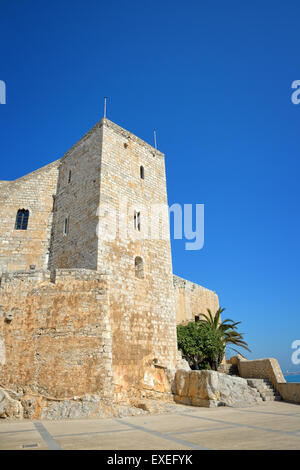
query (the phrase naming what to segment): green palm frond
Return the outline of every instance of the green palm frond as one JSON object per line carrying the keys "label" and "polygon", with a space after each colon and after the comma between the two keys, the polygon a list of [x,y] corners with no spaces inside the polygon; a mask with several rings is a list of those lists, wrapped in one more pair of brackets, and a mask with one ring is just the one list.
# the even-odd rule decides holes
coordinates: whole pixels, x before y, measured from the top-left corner
{"label": "green palm frond", "polygon": [[231,318],[227,318],[221,322],[221,315],[225,308],[219,308],[215,313],[213,317],[211,310],[207,309],[207,314],[200,314],[200,323],[208,323],[214,330],[219,332],[223,339],[222,339],[224,347],[229,344],[234,344],[235,346],[243,348],[250,352],[248,345],[244,340],[243,333],[237,331],[237,326],[241,324],[241,321],[235,322]]}

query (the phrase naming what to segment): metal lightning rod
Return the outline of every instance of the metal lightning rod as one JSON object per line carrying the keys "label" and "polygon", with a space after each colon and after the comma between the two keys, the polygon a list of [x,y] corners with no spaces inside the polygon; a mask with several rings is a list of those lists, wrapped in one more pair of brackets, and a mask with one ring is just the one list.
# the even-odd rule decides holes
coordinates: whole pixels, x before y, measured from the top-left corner
{"label": "metal lightning rod", "polygon": [[105,95],[104,100],[104,118],[106,118],[106,114],[107,102],[107,98]]}

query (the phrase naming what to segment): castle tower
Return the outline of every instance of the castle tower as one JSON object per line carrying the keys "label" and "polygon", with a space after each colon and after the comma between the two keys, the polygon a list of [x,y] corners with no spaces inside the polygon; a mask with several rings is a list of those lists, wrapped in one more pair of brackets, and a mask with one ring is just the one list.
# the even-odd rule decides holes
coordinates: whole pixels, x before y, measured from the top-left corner
{"label": "castle tower", "polygon": [[136,393],[136,389],[164,391],[168,388],[163,368],[175,369],[177,346],[173,279],[168,218],[166,214],[167,206],[167,197],[164,155],[134,135],[106,119],[102,120],[61,159],[54,213],[50,260],[49,268],[86,268],[108,273],[110,316],[112,336],[112,353],[113,379],[116,396],[122,396],[123,391],[132,388],[132,393]]}

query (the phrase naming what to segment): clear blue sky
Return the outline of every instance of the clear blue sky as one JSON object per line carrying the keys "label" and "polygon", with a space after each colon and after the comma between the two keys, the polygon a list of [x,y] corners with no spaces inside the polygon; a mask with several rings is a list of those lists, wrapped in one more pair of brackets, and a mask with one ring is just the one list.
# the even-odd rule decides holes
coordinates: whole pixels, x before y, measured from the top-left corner
{"label": "clear blue sky", "polygon": [[0,0],[0,30],[1,50],[0,79],[7,83],[7,105],[0,105],[0,124],[1,180],[15,179],[58,158],[103,116],[103,96],[109,96],[108,118],[153,144],[153,127],[158,131],[158,148],[166,154],[169,203],[205,203],[205,247],[200,251],[185,251],[183,241],[173,241],[173,261],[175,273],[216,291],[228,317],[242,321],[242,329],[253,352],[249,357],[277,357],[284,368],[293,369],[290,358],[292,341],[300,338],[299,295],[300,279],[299,164],[300,107],[291,103],[291,83],[300,78],[300,3],[296,1],[178,1],[54,0]]}

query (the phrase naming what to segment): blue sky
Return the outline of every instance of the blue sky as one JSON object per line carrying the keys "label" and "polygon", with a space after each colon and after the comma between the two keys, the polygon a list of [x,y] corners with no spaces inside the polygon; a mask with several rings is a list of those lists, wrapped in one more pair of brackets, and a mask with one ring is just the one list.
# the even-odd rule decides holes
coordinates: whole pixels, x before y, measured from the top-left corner
{"label": "blue sky", "polygon": [[166,154],[169,203],[205,203],[205,245],[201,251],[185,251],[183,241],[172,241],[174,273],[216,291],[228,317],[242,321],[242,330],[253,352],[248,357],[277,357],[284,369],[300,370],[291,363],[291,342],[300,338],[299,293],[300,280],[299,163],[300,107],[291,103],[292,82],[300,78],[299,49],[300,4],[296,1],[214,1],[144,1],[54,0],[0,0],[0,29],[1,51],[0,78],[7,84],[7,105],[0,105],[0,128],[1,180],[15,179],[60,157],[103,116],[103,96],[109,96],[108,117],[153,145],[153,128],[157,129],[158,148]]}

